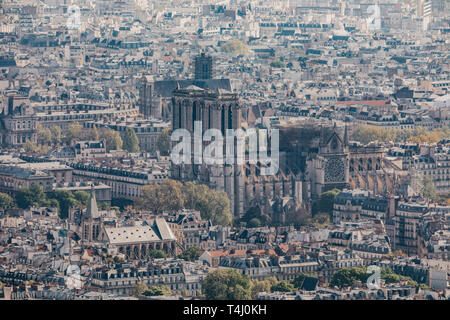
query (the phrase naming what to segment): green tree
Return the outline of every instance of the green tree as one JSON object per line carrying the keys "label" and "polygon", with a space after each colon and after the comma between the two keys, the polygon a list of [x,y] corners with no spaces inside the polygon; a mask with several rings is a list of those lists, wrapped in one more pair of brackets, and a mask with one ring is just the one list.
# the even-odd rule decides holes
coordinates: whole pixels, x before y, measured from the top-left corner
{"label": "green tree", "polygon": [[331,221],[330,220],[330,214],[326,213],[318,213],[313,216],[315,217],[309,217],[305,219],[304,224],[304,225],[309,226],[320,228],[323,228],[329,225]]}
{"label": "green tree", "polygon": [[170,128],[165,128],[160,135],[157,140],[157,149],[160,151],[161,155],[168,156],[170,153],[171,147],[171,143]]}
{"label": "green tree", "polygon": [[200,256],[203,251],[199,248],[195,246],[191,247],[190,247],[182,252],[178,257],[187,261],[194,261],[198,260]]}
{"label": "green tree", "polygon": [[45,206],[51,208],[56,208],[58,213],[60,211],[60,207],[59,202],[55,199],[47,199],[40,204],[43,206]]}
{"label": "green tree", "polygon": [[36,184],[32,184],[30,188],[23,188],[16,192],[16,202],[18,207],[24,209],[26,209],[32,206],[37,206],[44,202],[46,199],[44,191],[42,186]]}
{"label": "green tree", "polygon": [[184,202],[184,198],[182,192],[182,184],[177,181],[168,179],[170,180],[166,180],[160,184],[149,185],[142,187],[141,192],[142,196],[135,200],[135,206],[140,209],[146,209],[153,210],[154,213],[158,214],[168,210],[179,210],[183,208]]}
{"label": "green tree", "polygon": [[60,144],[61,142],[61,128],[57,126],[52,126],[50,129],[51,133],[52,143],[56,144]]}
{"label": "green tree", "polygon": [[183,187],[184,203],[185,207],[189,209],[194,209],[199,211],[203,219],[210,219],[214,224],[227,225],[231,224],[232,220],[232,217],[230,209],[230,202],[226,193],[222,191],[217,191],[209,188],[208,186],[191,182],[187,182]]}
{"label": "green tree", "polygon": [[43,128],[40,124],[38,124],[37,129],[37,140],[38,144],[43,145],[50,145],[52,142],[52,134],[51,130],[47,128]]}
{"label": "green tree", "polygon": [[291,283],[287,281],[279,281],[271,286],[271,292],[290,292],[295,290],[294,285]]}
{"label": "green tree", "polygon": [[384,279],[386,283],[397,283],[403,280],[406,280],[409,285],[418,286],[418,283],[410,278],[411,277],[401,275],[394,273],[392,269],[388,268],[382,268],[381,271],[381,279]]}
{"label": "green tree", "polygon": [[88,130],[87,131],[86,135],[86,139],[91,141],[95,141],[99,140],[100,137],[98,131],[96,127],[94,125],[94,127]]}
{"label": "green tree", "polygon": [[420,192],[423,198],[431,202],[435,202],[438,198],[436,190],[434,186],[433,181],[429,176],[423,176],[423,177],[420,184]]}
{"label": "green tree", "polygon": [[0,209],[8,209],[14,207],[14,201],[12,197],[5,193],[0,193]]}
{"label": "green tree", "polygon": [[148,289],[145,283],[141,282],[140,282],[134,287],[133,291],[133,295],[134,297],[138,297],[144,294]]}
{"label": "green tree", "polygon": [[209,273],[203,281],[202,288],[206,299],[211,300],[251,300],[251,286],[252,284],[250,279],[247,275],[243,275],[234,269],[219,269]]}
{"label": "green tree", "polygon": [[341,287],[352,286],[355,280],[360,280],[358,281],[366,282],[370,274],[367,274],[365,268],[352,267],[350,268],[343,268],[338,270],[332,277],[330,284],[333,286]]}
{"label": "green tree", "polygon": [[77,201],[80,204],[86,206],[88,205],[88,202],[90,198],[90,196],[86,191],[82,191],[80,190],[78,191],[74,191],[73,193],[74,197]]}
{"label": "green tree", "polygon": [[245,222],[247,226],[254,217],[258,219],[261,225],[269,225],[271,222],[271,217],[262,210],[261,206],[258,206],[260,205],[249,208],[241,219],[241,222]]}
{"label": "green tree", "polygon": [[260,227],[261,225],[261,221],[257,218],[253,218],[248,222],[247,227],[249,228],[253,228]]}
{"label": "green tree", "polygon": [[149,252],[149,256],[153,258],[154,259],[166,258],[167,256],[167,255],[164,251],[160,250],[152,250]]}
{"label": "green tree", "polygon": [[122,147],[123,143],[122,139],[117,131],[111,130],[106,130],[102,132],[101,137],[105,142],[105,144],[107,151],[114,150],[120,150]]}
{"label": "green tree", "polygon": [[123,149],[124,149],[130,152],[135,153],[140,151],[139,142],[135,132],[132,128],[127,128],[126,130],[125,137],[123,140]]}
{"label": "green tree", "polygon": [[307,276],[305,274],[302,274],[298,275],[295,279],[294,278],[291,282],[295,288],[300,289],[300,288],[302,285],[304,280]]}
{"label": "green tree", "polygon": [[63,190],[53,190],[48,194],[48,198],[57,200],[59,204],[59,213],[61,218],[67,218],[69,213],[69,209],[70,209],[80,204],[77,200],[74,195],[71,191]]}
{"label": "green tree", "polygon": [[330,215],[332,215],[334,201],[340,190],[336,189],[336,188],[325,192],[321,194],[319,199],[317,208],[319,212],[326,213]]}
{"label": "green tree", "polygon": [[74,122],[74,123],[69,124],[67,129],[65,132],[65,139],[68,144],[73,140],[77,140],[81,138],[83,133],[83,127],[78,122]]}
{"label": "green tree", "polygon": [[37,150],[37,146],[34,142],[30,141],[27,141],[23,146],[26,152],[35,152]]}
{"label": "green tree", "polygon": [[275,278],[270,278],[262,281],[254,280],[252,281],[251,296],[252,299],[256,299],[258,295],[258,293],[263,292],[271,293],[271,287],[278,282]]}
{"label": "green tree", "polygon": [[172,293],[168,286],[153,286],[151,287],[150,287],[142,293],[144,294],[142,295],[149,296],[156,296],[171,295]]}

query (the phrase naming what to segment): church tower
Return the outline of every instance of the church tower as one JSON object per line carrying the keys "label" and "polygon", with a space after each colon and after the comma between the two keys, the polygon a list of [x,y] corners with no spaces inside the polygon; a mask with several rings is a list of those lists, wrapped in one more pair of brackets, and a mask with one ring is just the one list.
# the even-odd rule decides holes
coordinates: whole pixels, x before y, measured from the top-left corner
{"label": "church tower", "polygon": [[[196,121],[201,121],[202,128],[202,134],[209,129],[216,129],[220,130],[224,138],[224,148],[223,155],[226,155],[226,129],[241,129],[241,106],[238,100],[237,94],[221,89],[214,90],[205,89],[192,85],[182,89],[179,86],[173,93],[172,103],[173,119],[173,129],[186,129],[191,134],[192,146],[191,148],[192,154],[191,164],[182,164],[178,165],[172,164],[172,177],[181,180],[194,180],[208,185],[212,188],[226,192],[230,200],[231,208],[231,212],[235,215],[243,214],[243,182],[242,165],[232,164],[214,165],[198,164],[194,164],[193,154],[194,146],[194,125]],[[203,147],[210,143],[206,142]]]}
{"label": "church tower", "polygon": [[154,83],[153,79],[149,76],[144,76],[140,79],[139,98],[139,110],[141,114],[144,118],[152,118],[150,117],[161,118],[161,105],[159,99],[155,99],[153,102],[154,87]]}
{"label": "church tower", "polygon": [[82,241],[86,243],[91,243],[97,241],[99,238],[101,226],[101,218],[100,214],[98,210],[94,187],[92,184],[90,195],[90,197],[86,211],[86,212],[82,217]]}

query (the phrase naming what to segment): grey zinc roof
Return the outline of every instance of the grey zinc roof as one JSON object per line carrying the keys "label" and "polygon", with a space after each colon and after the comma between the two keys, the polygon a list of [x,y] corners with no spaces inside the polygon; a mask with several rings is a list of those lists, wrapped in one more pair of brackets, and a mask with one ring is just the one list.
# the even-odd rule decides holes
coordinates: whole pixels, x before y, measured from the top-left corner
{"label": "grey zinc roof", "polygon": [[146,225],[144,226],[131,226],[112,228],[105,228],[106,234],[110,243],[113,244],[120,244],[133,243],[155,241],[159,241],[160,239],[159,237],[151,227],[151,226]]}
{"label": "grey zinc roof", "polygon": [[167,240],[177,240],[164,218],[157,218],[147,222],[145,222],[141,225],[133,226],[118,227],[114,228],[105,228],[106,233],[108,240],[111,244],[121,244],[134,243]]}
{"label": "grey zinc roof", "polygon": [[156,218],[155,220],[155,224],[161,236],[162,240],[176,240],[176,238],[174,234],[172,232],[165,219],[161,218]]}

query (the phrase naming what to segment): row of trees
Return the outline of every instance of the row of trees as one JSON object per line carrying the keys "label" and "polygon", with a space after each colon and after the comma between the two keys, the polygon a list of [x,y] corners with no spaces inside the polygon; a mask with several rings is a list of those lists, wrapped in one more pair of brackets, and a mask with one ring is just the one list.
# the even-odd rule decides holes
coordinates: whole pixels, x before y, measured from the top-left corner
{"label": "row of trees", "polygon": [[301,287],[303,280],[309,275],[302,274],[290,281],[278,281],[275,277],[260,281],[256,280],[251,280],[248,275],[243,275],[235,269],[219,269],[209,273],[203,281],[202,285],[204,297],[209,300],[246,300],[255,299],[260,292],[290,292]]}
{"label": "row of trees", "polygon": [[[209,273],[204,280],[202,285],[204,297],[209,300],[233,300],[237,299],[244,300],[255,299],[260,292],[290,292],[296,289],[300,289],[305,278],[309,276],[316,277],[312,275],[301,274],[291,281],[279,281],[274,278],[270,278],[262,281],[255,280],[251,280],[248,275],[242,275],[235,269],[220,269]],[[330,285],[340,287],[352,286],[356,280],[365,283],[371,274],[367,272],[367,268],[342,268],[333,275]],[[396,283],[403,280],[407,281],[410,285],[419,286],[417,282],[408,277],[396,274],[390,269],[384,267],[381,271],[381,279],[384,279],[386,283]],[[422,283],[421,287],[424,287]]]}
{"label": "row of trees", "polygon": [[125,136],[123,140],[118,131],[107,129],[103,129],[99,131],[96,127],[85,130],[82,125],[77,122],[75,122],[68,125],[68,127],[63,132],[60,127],[56,126],[48,128],[44,128],[38,124],[37,133],[38,131],[38,144],[42,146],[47,146],[58,145],[62,143],[69,144],[74,140],[99,140],[101,139],[105,141],[107,151],[123,149],[131,152],[140,152],[139,141],[134,130],[130,128],[126,128]]}
{"label": "row of trees", "polygon": [[0,193],[0,207],[6,209],[16,207],[26,209],[32,206],[45,206],[57,208],[61,218],[67,218],[69,211],[69,209],[78,206],[86,206],[90,197],[88,193],[84,191],[75,191],[73,192],[65,190],[53,190],[47,194],[43,192],[43,187],[34,183],[30,188],[23,188],[17,191],[15,200],[7,194]]}
{"label": "row of trees", "polygon": [[417,127],[413,129],[405,129],[387,128],[372,126],[359,126],[353,131],[351,136],[352,140],[358,141],[364,144],[374,141],[387,142],[391,141],[398,142],[404,142],[404,141],[416,143],[435,143],[447,138],[450,137],[450,128],[446,127],[431,130],[421,127]]}
{"label": "row of trees", "polygon": [[[352,286],[355,281],[360,281],[363,283],[367,282],[367,280],[371,275],[371,273],[367,273],[367,269],[364,267],[351,267],[347,268],[343,268],[337,271],[333,276],[330,283],[332,286],[336,286],[341,288],[344,287]],[[413,281],[410,277],[399,275],[395,273],[390,269],[386,268],[381,268],[381,279],[384,279],[386,283],[396,283],[402,280],[406,280],[411,285],[418,286],[417,282]]]}
{"label": "row of trees", "polygon": [[143,295],[146,296],[156,296],[171,295],[172,293],[169,287],[165,285],[157,286],[151,286],[149,287],[145,284],[141,282],[139,283],[138,283],[134,289],[133,295],[136,297]]}
{"label": "row of trees", "polygon": [[165,211],[179,210],[183,208],[200,210],[201,218],[211,220],[214,224],[229,225],[232,221],[232,217],[230,209],[230,202],[225,192],[212,190],[208,186],[191,182],[182,183],[174,180],[167,180],[163,182],[164,183],[145,186],[141,189],[142,195],[134,200],[136,209],[143,209],[152,210],[154,213],[159,214]]}

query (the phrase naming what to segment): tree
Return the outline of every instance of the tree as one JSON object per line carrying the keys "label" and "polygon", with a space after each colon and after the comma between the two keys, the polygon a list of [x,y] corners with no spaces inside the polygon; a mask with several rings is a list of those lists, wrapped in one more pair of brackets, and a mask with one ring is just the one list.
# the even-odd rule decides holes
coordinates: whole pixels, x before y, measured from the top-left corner
{"label": "tree", "polygon": [[434,186],[433,181],[429,176],[423,176],[422,180],[420,184],[420,192],[423,198],[428,200],[428,201],[432,202],[436,201],[438,197]]}
{"label": "tree", "polygon": [[410,278],[411,277],[401,275],[394,273],[392,269],[388,268],[382,268],[381,271],[381,279],[385,279],[385,283],[397,283],[403,280],[407,281],[409,285],[418,286],[418,283]]}
{"label": "tree", "polygon": [[161,155],[168,156],[170,153],[171,147],[171,143],[170,128],[165,128],[160,135],[157,140],[157,149],[160,151]]}
{"label": "tree", "polygon": [[172,293],[168,286],[152,286],[143,292],[143,295],[148,296],[156,296],[171,295]]}
{"label": "tree", "polygon": [[180,210],[183,206],[184,202],[184,198],[182,192],[182,185],[180,182],[173,180],[167,180],[159,184],[148,185],[141,188],[142,196],[136,199],[135,204],[137,208],[153,210],[154,213],[158,214],[168,210]]}
{"label": "tree", "polygon": [[26,152],[35,152],[37,150],[37,146],[34,142],[30,141],[28,141],[23,145],[25,146],[23,146]]}
{"label": "tree", "polygon": [[97,129],[94,125],[94,127],[88,130],[86,134],[86,139],[91,141],[95,141],[99,140],[99,134]]}
{"label": "tree", "polygon": [[291,282],[295,288],[300,289],[302,285],[304,280],[307,276],[305,274],[302,274],[298,275],[295,279],[294,278]]}
{"label": "tree", "polygon": [[340,190],[336,189],[336,188],[325,192],[321,194],[318,203],[318,211],[323,213],[327,213],[330,215],[332,215],[334,201]]}
{"label": "tree", "polygon": [[252,281],[251,296],[252,299],[256,299],[258,295],[258,293],[263,292],[271,293],[271,287],[278,281],[274,278],[270,278],[265,280],[261,281],[256,280]]}
{"label": "tree", "polygon": [[101,137],[105,142],[105,146],[107,150],[107,151],[114,150],[120,150],[122,147],[123,142],[118,132],[113,130],[106,130],[102,133]]}
{"label": "tree", "polygon": [[293,284],[287,281],[279,281],[271,286],[271,292],[290,292],[295,290],[293,289],[295,289]]}
{"label": "tree", "polygon": [[61,143],[61,128],[57,126],[52,126],[50,129],[51,133],[52,143],[57,144]]}
{"label": "tree", "polygon": [[123,141],[123,149],[127,150],[129,152],[135,153],[140,151],[139,142],[139,141],[134,130],[130,128],[126,129],[125,137]]}
{"label": "tree", "polygon": [[133,291],[133,295],[134,297],[138,297],[144,294],[148,289],[145,283],[141,282],[139,282],[135,287]]}
{"label": "tree", "polygon": [[72,140],[79,139],[82,137],[83,131],[83,127],[78,122],[74,122],[74,123],[69,124],[67,129],[65,132],[65,138],[67,143],[70,143]]}
{"label": "tree", "polygon": [[248,222],[247,227],[249,228],[253,228],[260,227],[261,225],[261,221],[257,218],[253,218]]}
{"label": "tree", "polygon": [[352,133],[351,139],[366,144],[372,141],[386,142],[391,141],[397,142],[404,141],[416,143],[436,143],[450,135],[450,127],[445,127],[431,130],[421,127],[417,127],[413,129],[404,129],[384,128],[373,126],[358,126]]}
{"label": "tree", "polygon": [[223,52],[230,53],[236,56],[241,55],[247,56],[249,52],[249,50],[247,46],[242,42],[238,40],[230,40],[221,46]]}
{"label": "tree", "polygon": [[48,145],[52,143],[52,133],[50,129],[46,128],[43,128],[38,122],[37,129],[37,142],[41,145]]}
{"label": "tree", "polygon": [[167,256],[167,255],[164,251],[160,250],[152,250],[149,252],[149,256],[153,258],[154,259],[166,258]]}
{"label": "tree", "polygon": [[32,206],[37,206],[44,202],[46,199],[42,186],[36,184],[32,184],[30,188],[23,188],[16,192],[16,202],[19,208],[26,209]]}
{"label": "tree", "polygon": [[12,197],[5,193],[0,193],[0,209],[8,209],[14,207],[14,201]]}
{"label": "tree", "polygon": [[82,191],[80,190],[78,191],[74,191],[73,193],[74,197],[77,201],[80,204],[86,206],[88,205],[88,202],[90,198],[90,196],[86,191]]}
{"label": "tree", "polygon": [[330,214],[326,213],[318,213],[313,216],[315,217],[309,217],[305,219],[304,224],[304,225],[313,227],[322,228],[323,228],[329,225],[330,223]]}
{"label": "tree", "polygon": [[264,213],[263,208],[262,210],[261,206],[257,205],[250,208],[249,208],[241,219],[241,221],[246,223],[246,225],[249,225],[250,221],[254,218],[258,219],[260,223],[260,225],[267,225],[271,223],[271,218],[268,214]]}
{"label": "tree", "polygon": [[355,280],[358,280],[362,282],[366,282],[370,274],[367,274],[365,268],[351,267],[353,268],[343,268],[338,270],[332,277],[330,284],[333,286],[341,287],[352,286]]}
{"label": "tree", "polygon": [[190,247],[182,252],[178,257],[187,261],[194,261],[198,260],[200,256],[203,251],[199,248],[195,246],[191,247]]}
{"label": "tree", "polygon": [[58,201],[59,205],[59,213],[61,218],[67,218],[69,213],[69,209],[74,207],[80,204],[77,200],[72,192],[65,190],[53,190],[49,193],[48,198],[50,199],[54,199]]}
{"label": "tree", "polygon": [[189,209],[194,209],[200,211],[201,217],[204,219],[212,220],[213,224],[227,225],[231,224],[232,218],[229,199],[226,193],[222,191],[218,191],[211,189],[205,185],[192,182],[188,182],[184,184],[182,191],[184,196],[184,206]]}
{"label": "tree", "polygon": [[203,281],[202,286],[203,291],[205,294],[205,298],[209,300],[247,300],[251,299],[251,279],[246,275],[242,275],[235,269],[219,269],[209,273]]}

